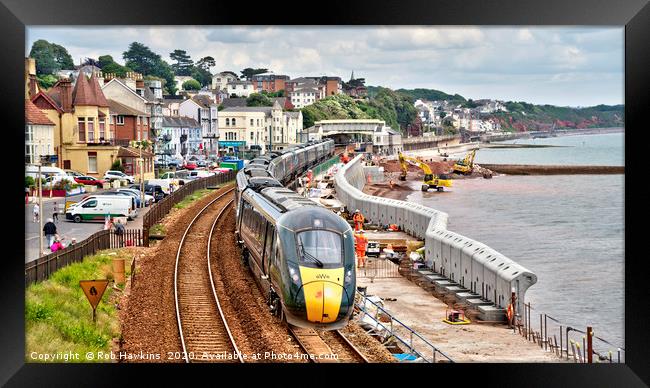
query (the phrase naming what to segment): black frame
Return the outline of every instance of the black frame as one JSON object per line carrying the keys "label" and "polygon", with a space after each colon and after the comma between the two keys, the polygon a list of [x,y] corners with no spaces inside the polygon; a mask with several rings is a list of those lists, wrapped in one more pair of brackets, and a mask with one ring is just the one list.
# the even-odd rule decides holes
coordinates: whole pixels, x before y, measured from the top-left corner
{"label": "black frame", "polygon": [[[2,0],[0,7],[0,30],[6,55],[0,63],[4,78],[2,98],[5,115],[5,144],[20,144],[24,143],[23,125],[25,25],[171,25],[181,23],[185,25],[292,24],[299,23],[353,25],[590,25],[625,26],[625,101],[626,131],[639,140],[647,127],[646,111],[649,103],[650,46],[648,42],[650,22],[650,7],[647,0],[604,1],[600,0],[552,0],[548,1],[518,0],[447,0],[432,2],[424,0],[335,2],[329,2],[319,10],[310,12],[307,3],[277,3],[275,7],[259,12],[235,2],[182,2],[166,0],[146,0],[138,2],[119,0],[92,2],[77,0],[50,1],[46,0]],[[405,383],[415,375],[436,384],[444,374],[450,377],[457,383],[468,382],[483,384],[542,386],[596,385],[601,386],[643,386],[650,383],[648,324],[646,274],[641,263],[647,257],[629,255],[625,265],[626,365],[471,364],[426,366],[398,364],[394,375]],[[113,378],[116,371],[152,371],[152,366],[143,367],[108,365],[54,365],[24,364],[24,245],[11,245],[11,235],[22,233],[13,224],[5,245],[4,265],[0,274],[2,312],[0,383],[12,385],[39,384],[72,386],[81,383],[96,385],[119,384],[126,380]],[[634,174],[643,163],[643,142],[631,140],[626,136],[626,174]],[[642,204],[631,197],[640,183],[638,179],[627,181],[625,216],[628,222],[634,219]],[[21,168],[11,168],[9,181],[17,183],[6,186],[11,198],[23,201]],[[354,374],[364,382],[393,374],[391,366],[369,365],[367,373]],[[643,240],[645,229],[626,226],[626,250]],[[224,371],[241,373],[245,370],[213,365],[208,368],[192,368],[192,372],[208,372],[215,382]],[[258,365],[264,371],[257,376],[291,376],[276,370],[278,366]],[[21,206],[5,206],[17,213],[5,218],[6,225],[11,225],[11,220],[24,220]],[[175,368],[168,366],[154,370],[163,380],[176,375]],[[301,384],[307,381],[293,377],[283,383]],[[330,383],[340,384],[351,381],[332,377]],[[351,369],[342,365],[349,372],[360,372],[360,364]],[[17,153],[22,147],[8,147],[8,151]],[[294,371],[303,368],[299,365],[286,365]],[[10,160],[19,160],[20,155],[12,155]]]}

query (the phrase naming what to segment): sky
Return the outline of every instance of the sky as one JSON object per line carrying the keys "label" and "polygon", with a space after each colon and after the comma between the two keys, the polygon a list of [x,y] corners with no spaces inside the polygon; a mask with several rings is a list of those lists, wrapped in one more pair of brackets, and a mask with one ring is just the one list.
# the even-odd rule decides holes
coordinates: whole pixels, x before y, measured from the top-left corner
{"label": "sky", "polygon": [[263,68],[295,78],[301,76],[339,76],[346,82],[354,70],[355,78],[365,78],[366,85],[381,86],[397,89],[430,88],[475,99],[487,98],[564,106],[586,106],[624,104],[624,27],[501,27],[461,26],[457,27],[401,26],[351,27],[225,26],[161,26],[79,27],[31,26],[27,30],[26,56],[35,40],[42,39],[64,46],[76,62],[88,57],[97,59],[101,55],[111,54],[116,62],[123,64],[122,54],[132,41],[143,43],[172,65],[169,53],[176,49],[186,50],[194,61],[208,55],[215,58],[216,66],[210,69],[212,73],[228,70],[238,73],[246,67]]}

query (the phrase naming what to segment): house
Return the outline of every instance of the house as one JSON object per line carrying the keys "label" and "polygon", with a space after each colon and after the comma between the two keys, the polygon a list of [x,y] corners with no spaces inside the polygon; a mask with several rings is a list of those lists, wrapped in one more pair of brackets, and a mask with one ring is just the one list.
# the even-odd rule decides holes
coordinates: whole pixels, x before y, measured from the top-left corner
{"label": "house", "polygon": [[202,143],[201,130],[201,124],[193,118],[185,117],[163,117],[162,129],[157,143],[161,145],[161,154],[167,156],[172,156],[176,158],[182,158],[188,155],[195,154],[200,152],[199,148]]}
{"label": "house", "polygon": [[45,165],[52,165],[53,157],[57,157],[54,153],[54,134],[55,124],[35,105],[29,99],[25,99],[25,163],[32,164],[41,162],[42,157],[46,157],[48,161]]}
{"label": "house", "polygon": [[250,81],[232,81],[227,83],[227,92],[229,96],[235,95],[239,97],[249,97],[251,94],[256,92],[255,85]]}
{"label": "house", "polygon": [[[222,101],[220,105],[224,108],[235,107],[243,107],[247,106],[247,98],[229,98]],[[291,103],[289,97],[273,97],[268,99],[270,99],[272,103],[278,102],[284,109],[292,109],[295,107]]]}
{"label": "house", "polygon": [[220,111],[219,123],[222,133],[220,144],[221,150],[225,152],[234,152],[235,148],[252,150],[257,149],[264,153],[269,149],[276,150],[282,150],[296,143],[298,132],[302,132],[302,112],[284,112],[279,102],[275,101],[273,107],[229,107]]}
{"label": "house", "polygon": [[202,144],[200,148],[205,154],[216,156],[218,150],[219,132],[218,107],[216,103],[207,95],[195,95],[194,97],[185,100],[179,104],[179,116],[190,117],[200,123],[202,129],[201,132]]}
{"label": "house", "polygon": [[109,106],[99,84],[97,73],[93,71],[89,80],[82,69],[73,89],[70,79],[60,79],[48,92],[40,91],[30,99],[54,124],[54,152],[57,156],[59,167],[66,169],[73,169],[96,177],[103,176],[104,172],[110,169],[112,163],[118,158],[119,146],[114,143],[114,135],[108,128],[107,122],[109,118]]}
{"label": "house", "polygon": [[145,112],[133,108],[111,99],[108,99],[109,110],[110,114],[109,126],[110,130],[114,135],[115,143],[122,146],[129,146],[131,141],[150,140],[150,133],[149,124],[150,116]]}
{"label": "house", "polygon": [[181,96],[164,96],[162,104],[162,111],[163,117],[168,116],[166,117],[173,116],[179,116],[180,103],[186,99]]}
{"label": "house", "polygon": [[230,82],[238,81],[239,77],[233,72],[229,71],[224,71],[213,75],[212,80],[212,89],[225,90],[227,89],[227,84]]}
{"label": "house", "polygon": [[263,74],[257,74],[252,76],[251,79],[255,86],[257,91],[264,91],[268,92],[273,93],[277,92],[281,90],[285,90],[285,83],[291,78],[285,75],[277,75],[270,73],[265,73]]}
{"label": "house", "polygon": [[320,99],[321,94],[318,89],[310,87],[304,87],[298,86],[292,91],[288,93],[291,103],[296,109],[300,109],[304,107],[312,104],[318,100],[316,99]]}

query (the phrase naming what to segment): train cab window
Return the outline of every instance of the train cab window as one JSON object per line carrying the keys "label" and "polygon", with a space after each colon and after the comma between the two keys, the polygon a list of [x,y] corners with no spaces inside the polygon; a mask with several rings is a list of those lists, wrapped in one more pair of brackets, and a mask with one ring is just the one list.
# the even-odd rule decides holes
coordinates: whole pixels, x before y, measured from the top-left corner
{"label": "train cab window", "polygon": [[338,264],[342,263],[343,254],[342,243],[342,238],[340,234],[331,231],[323,230],[311,230],[298,233],[297,237],[298,243],[298,250],[300,263],[315,265],[319,267],[328,264]]}

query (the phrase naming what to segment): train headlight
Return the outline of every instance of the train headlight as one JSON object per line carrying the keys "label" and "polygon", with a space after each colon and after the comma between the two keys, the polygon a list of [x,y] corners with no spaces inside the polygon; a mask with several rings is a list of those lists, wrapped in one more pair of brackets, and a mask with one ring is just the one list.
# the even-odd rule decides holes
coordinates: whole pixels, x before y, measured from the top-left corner
{"label": "train headlight", "polygon": [[299,285],[300,278],[298,273],[293,267],[289,266],[289,273],[292,280],[294,284]]}
{"label": "train headlight", "polygon": [[350,270],[348,270],[346,274],[344,279],[344,283],[345,285],[349,285],[351,283],[352,279],[352,271]]}

